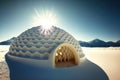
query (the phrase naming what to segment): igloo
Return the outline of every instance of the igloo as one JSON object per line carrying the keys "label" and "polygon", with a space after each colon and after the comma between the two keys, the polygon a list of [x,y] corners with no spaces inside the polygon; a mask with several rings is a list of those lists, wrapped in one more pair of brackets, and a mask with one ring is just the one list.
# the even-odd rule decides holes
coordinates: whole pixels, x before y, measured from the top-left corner
{"label": "igloo", "polygon": [[[108,78],[106,74],[105,74],[103,70],[93,63],[92,63],[86,59],[84,54],[77,40],[71,35],[65,31],[59,28],[52,26],[50,30],[45,31],[41,26],[37,26],[27,30],[18,36],[16,40],[11,44],[9,51],[6,55],[5,57],[10,70],[10,79],[13,80],[27,80],[25,79],[34,80],[62,80],[81,80],[79,79],[86,80],[108,80]],[[94,77],[94,75],[89,74],[90,71],[94,73],[99,75],[99,77]],[[86,66],[89,70],[87,71],[85,70]],[[84,76],[87,75],[88,77]],[[94,67],[94,71],[93,69]],[[102,70],[102,74],[101,72]]]}

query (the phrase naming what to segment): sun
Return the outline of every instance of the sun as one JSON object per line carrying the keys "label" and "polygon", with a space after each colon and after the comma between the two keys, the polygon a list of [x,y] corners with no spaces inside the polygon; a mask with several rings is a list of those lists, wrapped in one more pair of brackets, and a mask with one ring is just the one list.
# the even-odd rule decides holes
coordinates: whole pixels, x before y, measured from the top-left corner
{"label": "sun", "polygon": [[55,16],[56,18],[55,14],[54,14],[51,12],[47,10],[48,11],[43,11],[40,13],[36,8],[35,10],[36,16],[34,18],[33,25],[36,26],[40,26],[40,32],[46,35],[48,35],[54,30],[54,26],[55,26],[57,22]]}

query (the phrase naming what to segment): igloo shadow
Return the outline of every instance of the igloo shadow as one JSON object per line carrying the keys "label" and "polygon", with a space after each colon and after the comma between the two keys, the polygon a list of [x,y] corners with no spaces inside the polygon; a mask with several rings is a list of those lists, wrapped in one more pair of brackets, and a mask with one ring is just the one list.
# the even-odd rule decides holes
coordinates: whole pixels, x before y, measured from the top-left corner
{"label": "igloo shadow", "polygon": [[81,65],[74,66],[74,67],[58,68],[53,68],[41,66],[37,66],[33,64],[34,65],[30,64],[25,63],[27,62],[24,63],[20,61],[14,61],[8,58],[7,59],[7,54],[6,56],[6,60],[10,69],[10,80],[109,80],[107,75],[106,74],[100,67],[86,59]]}

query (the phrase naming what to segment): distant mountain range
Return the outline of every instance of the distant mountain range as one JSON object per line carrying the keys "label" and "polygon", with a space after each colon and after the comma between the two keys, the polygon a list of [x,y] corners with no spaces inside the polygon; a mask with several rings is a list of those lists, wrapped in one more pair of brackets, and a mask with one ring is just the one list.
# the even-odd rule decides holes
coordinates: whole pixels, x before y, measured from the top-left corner
{"label": "distant mountain range", "polygon": [[120,45],[120,40],[119,40],[115,42],[110,41],[106,42],[102,40],[98,39],[94,39],[94,40],[87,42],[83,41],[79,41],[79,44],[83,47],[119,47]]}
{"label": "distant mountain range", "polygon": [[15,37],[14,37],[10,39],[5,41],[0,42],[0,45],[9,45],[17,38]]}
{"label": "distant mountain range", "polygon": [[[119,40],[115,42],[110,41],[106,42],[102,40],[98,39],[94,39],[94,40],[87,42],[83,41],[79,41],[79,44],[83,47],[120,47],[120,40]],[[14,37],[10,39],[5,41],[0,42],[0,45],[9,45],[17,38],[15,37]]]}

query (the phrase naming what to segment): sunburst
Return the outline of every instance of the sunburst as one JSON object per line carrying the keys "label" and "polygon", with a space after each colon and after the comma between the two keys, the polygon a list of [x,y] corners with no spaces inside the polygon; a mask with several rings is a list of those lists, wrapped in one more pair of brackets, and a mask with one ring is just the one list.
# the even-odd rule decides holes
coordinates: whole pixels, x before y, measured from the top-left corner
{"label": "sunburst", "polygon": [[48,11],[44,11],[40,14],[38,10],[36,8],[35,11],[36,15],[33,22],[34,26],[40,26],[40,30],[39,28],[40,33],[47,35],[48,35],[54,31],[54,26],[56,25],[56,21],[57,22],[55,17],[56,17],[52,12]]}

